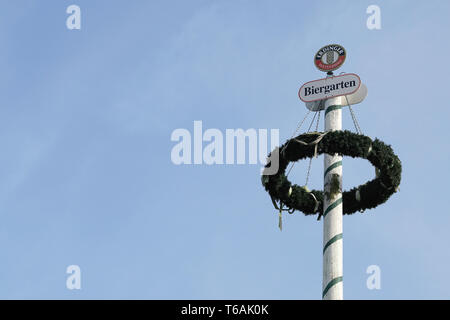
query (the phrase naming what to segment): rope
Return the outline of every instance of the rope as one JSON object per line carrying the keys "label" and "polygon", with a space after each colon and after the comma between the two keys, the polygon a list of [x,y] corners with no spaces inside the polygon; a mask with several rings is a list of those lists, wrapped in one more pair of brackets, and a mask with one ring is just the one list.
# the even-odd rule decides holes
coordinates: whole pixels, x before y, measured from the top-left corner
{"label": "rope", "polygon": [[[312,158],[310,158],[308,168],[305,184],[305,186],[307,186],[309,181],[310,172],[312,163]],[[319,124],[320,116],[320,112],[321,112],[319,109],[317,120],[315,131],[316,131],[317,133]]]}
{"label": "rope", "polygon": [[347,100],[347,105],[349,108],[353,122],[354,125],[357,133],[359,134],[363,134],[363,133],[356,118],[356,116],[350,104],[349,103],[347,96],[345,96],[346,102]]}
{"label": "rope", "polygon": [[[363,134],[363,133],[360,127],[355,114],[349,103],[347,96],[345,94],[344,98],[345,97],[347,104],[347,105],[349,108],[353,122],[354,125],[357,133],[359,134]],[[341,72],[340,75],[345,73],[346,72]]]}
{"label": "rope", "polygon": [[[280,204],[278,207],[278,205],[273,197],[271,195],[271,199],[273,204],[275,208],[275,209],[279,211],[279,215],[278,213],[279,218],[278,225],[281,232],[282,230],[282,212],[285,211],[286,211],[291,214],[294,212],[294,209],[289,209],[283,208],[283,202],[282,204],[280,200]],[[292,192],[292,189],[290,189],[290,192]]]}
{"label": "rope", "polygon": [[308,128],[307,133],[309,133],[316,117],[318,113],[319,112],[315,112],[314,116],[311,122],[309,127]]}
{"label": "rope", "polygon": [[[279,220],[278,225],[281,232],[282,230],[282,211],[288,211],[288,213],[293,213],[295,209],[287,209],[283,208],[283,204],[280,200],[280,205],[278,205],[273,197],[271,197],[272,202],[275,208],[275,209],[279,211]],[[280,152],[282,153],[292,140],[299,142],[301,141],[293,138],[300,129],[304,122],[307,118],[311,112],[309,109],[307,113],[295,130],[291,137],[287,143]],[[312,126],[315,120],[317,115],[319,115],[317,118],[316,131],[318,130],[319,121],[320,115],[320,109],[319,112],[315,112],[314,116],[308,129],[307,133],[309,133]],[[286,176],[288,176],[290,172],[295,164],[294,161],[288,171]],[[306,184],[307,184],[309,176],[309,172],[311,165],[310,161],[307,177]],[[316,202],[316,207],[318,207],[318,202],[314,194],[311,194]],[[317,153],[317,145],[315,151],[315,157]],[[289,190],[289,196],[292,191],[292,189]],[[318,143],[321,139],[316,142]]]}
{"label": "rope", "polygon": [[298,139],[295,139],[293,140],[304,145],[309,146],[313,145],[315,146],[315,150],[314,157],[317,157],[317,150],[318,144],[328,132],[329,131],[321,133],[313,142],[307,143],[303,141]]}
{"label": "rope", "polygon": [[[318,129],[320,114],[320,109],[319,112],[315,112],[312,120],[306,133],[309,133],[313,124],[315,120],[317,115],[319,115],[319,117],[317,117],[316,132]],[[286,176],[290,176],[289,175],[295,164],[295,162],[293,162],[290,166],[290,167],[287,172]],[[286,145],[286,148],[289,143],[290,143],[290,139]],[[311,166],[311,158],[309,167]],[[308,177],[307,176],[307,180],[305,181],[308,181]],[[294,137],[291,137],[291,141],[292,139]],[[308,174],[309,176],[309,172],[308,170]],[[307,182],[306,183],[305,185],[307,185]],[[284,148],[283,149],[284,151]]]}
{"label": "rope", "polygon": [[291,140],[299,130],[303,124],[304,122],[311,112],[311,110],[308,110],[307,114],[305,116],[302,121],[301,121],[292,135],[288,142],[283,148],[280,152],[283,152],[284,150],[289,144]]}

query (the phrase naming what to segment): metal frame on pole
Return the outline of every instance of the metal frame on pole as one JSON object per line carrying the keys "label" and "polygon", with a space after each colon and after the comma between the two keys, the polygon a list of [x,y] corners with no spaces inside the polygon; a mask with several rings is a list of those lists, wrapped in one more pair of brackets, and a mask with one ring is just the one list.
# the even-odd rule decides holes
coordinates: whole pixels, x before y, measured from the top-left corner
{"label": "metal frame on pole", "polygon": [[[343,227],[342,192],[342,156],[324,154],[324,197],[323,220],[323,272],[322,299],[327,300],[339,300],[343,299]],[[342,130],[342,112],[340,102],[340,97],[325,100],[325,131],[329,131]]]}

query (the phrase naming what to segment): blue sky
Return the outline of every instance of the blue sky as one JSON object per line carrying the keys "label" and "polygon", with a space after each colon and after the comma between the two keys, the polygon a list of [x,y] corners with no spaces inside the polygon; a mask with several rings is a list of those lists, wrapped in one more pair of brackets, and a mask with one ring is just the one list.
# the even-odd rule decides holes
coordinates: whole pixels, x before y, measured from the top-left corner
{"label": "blue sky", "polygon": [[[450,299],[450,281],[447,276],[450,255],[448,233],[450,222],[448,204],[449,161],[447,87],[450,66],[447,62],[450,2],[436,0],[432,7],[423,1],[251,1],[23,1],[0,1],[0,149],[0,298],[80,299],[321,299],[322,275],[322,223],[298,213],[285,217],[283,232],[277,229],[277,215],[259,180],[260,165],[174,165],[170,159],[172,130],[183,127],[193,132],[193,120],[201,120],[205,129],[250,128],[280,129],[280,143],[288,139],[307,110],[296,94],[302,83],[324,77],[312,64],[314,54],[323,44],[338,43],[347,49],[347,59],[340,71],[357,73],[370,91],[365,101],[354,108],[364,134],[391,144],[403,163],[401,190],[376,209],[344,218],[344,297],[350,299]],[[372,178],[375,172],[367,161],[344,158],[344,187],[348,189]],[[66,8],[73,3],[81,7],[82,30],[66,29]],[[382,30],[366,29],[366,8],[373,3],[381,7]],[[66,289],[66,267],[75,264],[81,267],[82,290]],[[366,268],[373,263],[381,267],[381,290],[366,289]],[[314,160],[312,166],[311,188],[321,188],[322,159]],[[305,179],[306,163],[297,164],[290,178],[299,184]],[[343,128],[354,130],[348,111],[344,111]]]}

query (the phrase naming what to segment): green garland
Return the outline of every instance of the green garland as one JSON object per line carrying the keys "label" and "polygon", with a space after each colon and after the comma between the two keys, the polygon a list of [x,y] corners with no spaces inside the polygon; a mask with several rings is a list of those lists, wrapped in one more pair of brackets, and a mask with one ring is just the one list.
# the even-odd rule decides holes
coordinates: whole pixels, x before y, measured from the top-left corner
{"label": "green garland", "polygon": [[[285,175],[285,171],[289,163],[311,157],[318,154],[336,154],[367,159],[376,169],[376,178],[364,184],[343,193],[343,214],[352,214],[358,211],[362,212],[367,209],[373,208],[387,201],[390,196],[397,191],[401,180],[401,162],[390,146],[377,139],[373,141],[368,137],[347,131],[333,131],[325,133],[317,132],[303,134],[289,140],[282,146],[271,152],[279,152],[279,171],[273,175],[262,175],[262,184],[271,196],[275,206],[277,201],[291,213],[295,210],[301,211],[306,215],[319,214],[319,219],[323,212],[323,201],[324,195],[322,191],[314,190],[310,191],[305,187],[301,187],[297,185],[292,185]],[[270,166],[270,161],[265,167]]]}

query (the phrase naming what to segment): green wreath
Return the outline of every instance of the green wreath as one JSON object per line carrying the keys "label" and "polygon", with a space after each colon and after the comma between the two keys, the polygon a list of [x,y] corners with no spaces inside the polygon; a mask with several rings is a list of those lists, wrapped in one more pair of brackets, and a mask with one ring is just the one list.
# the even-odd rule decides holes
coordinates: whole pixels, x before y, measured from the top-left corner
{"label": "green wreath", "polygon": [[[324,195],[322,191],[314,190],[310,191],[305,187],[294,185],[288,180],[285,171],[289,163],[314,156],[318,154],[336,154],[367,159],[376,169],[376,178],[350,190],[343,192],[343,214],[352,214],[358,211],[362,212],[367,209],[373,208],[387,201],[390,196],[397,191],[401,180],[401,162],[390,146],[377,139],[372,141],[369,137],[347,131],[332,131],[328,132],[316,132],[303,134],[289,140],[282,146],[271,152],[266,168],[270,167],[270,157],[273,152],[279,152],[279,171],[273,175],[262,174],[262,184],[269,193],[276,208],[280,210],[284,205],[289,214],[297,210],[302,212],[306,215],[319,214],[319,219],[323,212],[323,201]],[[280,208],[278,208],[276,201],[279,201]],[[339,188],[339,180],[336,187]],[[331,186],[333,190],[333,179]]]}

